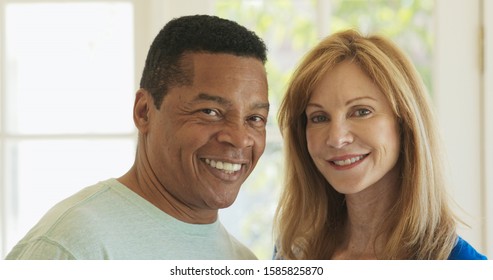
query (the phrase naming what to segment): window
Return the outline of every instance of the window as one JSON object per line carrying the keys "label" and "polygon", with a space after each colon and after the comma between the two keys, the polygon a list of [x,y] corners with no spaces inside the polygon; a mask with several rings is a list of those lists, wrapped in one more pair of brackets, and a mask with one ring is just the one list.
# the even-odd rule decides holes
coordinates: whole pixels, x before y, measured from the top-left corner
{"label": "window", "polygon": [[133,7],[131,2],[100,1],[102,2],[6,3],[4,10],[5,18],[2,33],[5,37],[3,48],[5,52],[2,63],[2,99],[0,112],[2,116],[1,148],[2,174],[1,189],[2,199],[1,240],[4,254],[56,203],[84,187],[111,176],[120,176],[130,167],[133,161],[136,142],[131,112],[134,90],[134,67]]}

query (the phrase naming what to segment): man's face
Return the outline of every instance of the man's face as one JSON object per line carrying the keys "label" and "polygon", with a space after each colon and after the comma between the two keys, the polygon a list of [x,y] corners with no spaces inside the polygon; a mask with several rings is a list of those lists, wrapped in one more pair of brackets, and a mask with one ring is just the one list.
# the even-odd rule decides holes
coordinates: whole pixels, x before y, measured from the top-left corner
{"label": "man's face", "polygon": [[268,100],[268,90],[265,69],[262,63],[256,59],[224,54],[195,53],[187,55],[183,60],[187,67],[192,66],[193,84],[170,89],[164,99],[159,110],[153,106],[149,109],[150,123],[145,138],[146,152],[151,170],[159,182],[173,197],[184,205],[196,209],[218,209],[230,206],[236,198],[242,184],[254,168],[265,147],[266,125],[269,107]]}

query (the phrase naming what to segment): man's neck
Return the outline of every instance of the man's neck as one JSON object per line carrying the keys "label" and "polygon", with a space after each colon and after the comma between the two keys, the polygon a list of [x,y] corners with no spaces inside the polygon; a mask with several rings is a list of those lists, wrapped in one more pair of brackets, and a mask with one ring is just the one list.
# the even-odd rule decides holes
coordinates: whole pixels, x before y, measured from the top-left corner
{"label": "man's neck", "polygon": [[117,180],[134,192],[167,214],[183,222],[194,224],[209,224],[215,222],[218,216],[218,210],[209,210],[199,209],[188,206],[179,200],[167,191],[166,187],[162,185],[158,179],[146,174],[153,174],[149,172],[144,172],[136,164],[125,174]]}

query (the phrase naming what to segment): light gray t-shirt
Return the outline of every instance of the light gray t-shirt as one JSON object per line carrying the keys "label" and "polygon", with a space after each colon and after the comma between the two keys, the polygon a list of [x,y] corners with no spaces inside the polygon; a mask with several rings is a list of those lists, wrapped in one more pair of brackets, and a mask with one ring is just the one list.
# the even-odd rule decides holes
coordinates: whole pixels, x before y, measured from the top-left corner
{"label": "light gray t-shirt", "polygon": [[253,253],[225,230],[219,220],[211,224],[190,224],[182,222],[168,215],[126,187],[115,179],[110,179],[86,188],[64,200],[50,210],[7,255],[7,259],[129,259],[133,260],[142,259],[197,259],[257,259]]}

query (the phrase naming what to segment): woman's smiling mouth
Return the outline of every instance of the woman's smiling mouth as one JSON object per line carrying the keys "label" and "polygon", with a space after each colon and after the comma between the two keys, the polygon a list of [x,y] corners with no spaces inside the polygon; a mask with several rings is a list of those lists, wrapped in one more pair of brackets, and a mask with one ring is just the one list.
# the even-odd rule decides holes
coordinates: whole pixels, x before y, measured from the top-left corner
{"label": "woman's smiling mouth", "polygon": [[340,168],[350,168],[360,163],[360,161],[361,161],[369,155],[370,154],[363,154],[365,155],[361,155],[348,157],[344,159],[329,160],[330,163],[334,166]]}

